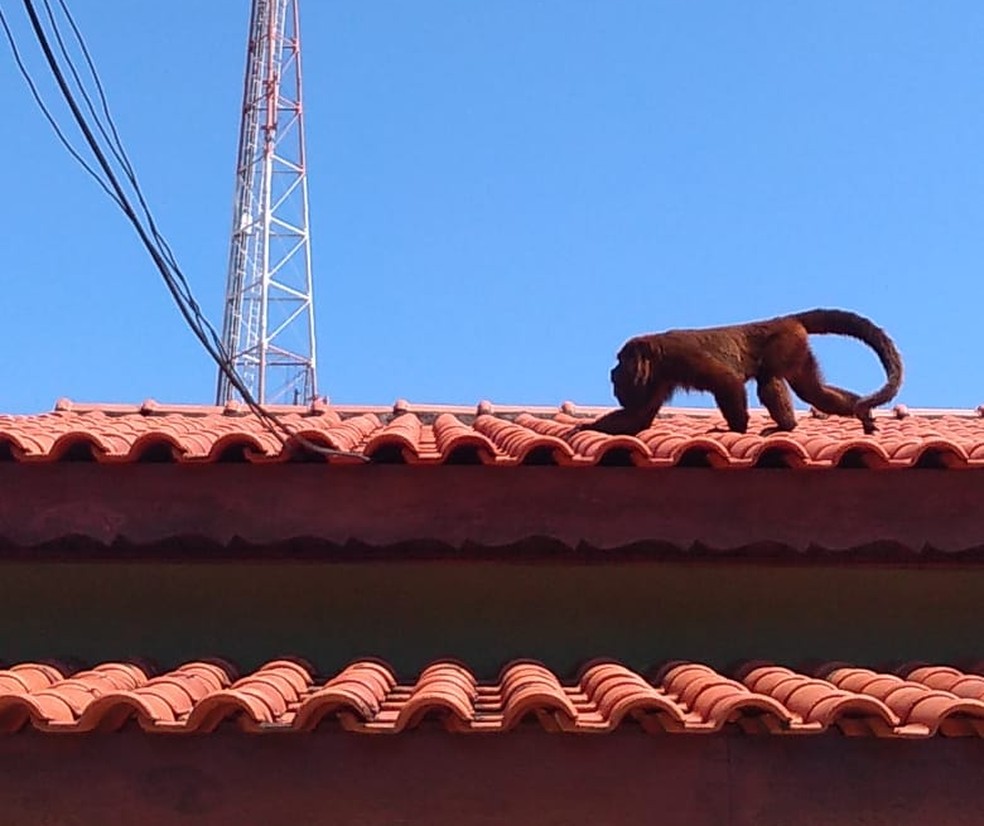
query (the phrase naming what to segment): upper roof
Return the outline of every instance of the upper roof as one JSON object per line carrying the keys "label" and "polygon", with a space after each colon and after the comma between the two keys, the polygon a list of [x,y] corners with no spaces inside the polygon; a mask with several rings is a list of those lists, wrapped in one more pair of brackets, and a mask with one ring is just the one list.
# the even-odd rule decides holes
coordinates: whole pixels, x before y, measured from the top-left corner
{"label": "upper roof", "polygon": [[[594,466],[605,463],[646,467],[703,466],[734,468],[776,466],[826,468],[842,466],[879,468],[938,467],[984,467],[984,406],[975,411],[930,410],[912,411],[902,406],[877,413],[878,433],[865,437],[857,420],[802,413],[793,433],[760,435],[772,422],[762,411],[753,411],[747,435],[723,431],[724,422],[717,410],[668,409],[639,437],[613,436],[587,431],[565,439],[571,425],[599,415],[602,408],[494,407],[485,401],[474,408],[433,405],[415,406],[399,401],[391,407],[313,405],[270,407],[291,431],[315,444],[360,453],[378,463]],[[0,460],[33,461],[94,460],[100,462],[271,462],[315,458],[338,463],[354,461],[351,457],[309,454],[294,440],[286,446],[243,406],[161,405],[149,400],[141,405],[84,405],[61,399],[51,413],[21,416],[0,415]]]}

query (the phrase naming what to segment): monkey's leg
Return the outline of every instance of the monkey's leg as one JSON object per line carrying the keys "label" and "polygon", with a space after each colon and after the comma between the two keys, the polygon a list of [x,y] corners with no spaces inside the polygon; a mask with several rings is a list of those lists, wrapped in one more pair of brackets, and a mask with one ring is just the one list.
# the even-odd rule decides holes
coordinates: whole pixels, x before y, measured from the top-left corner
{"label": "monkey's leg", "polygon": [[815,357],[810,353],[804,365],[796,375],[788,377],[790,384],[796,394],[802,399],[824,413],[835,415],[859,417],[865,433],[869,434],[877,430],[870,410],[860,412],[856,410],[857,401],[862,397],[853,392],[836,386],[824,384]]}
{"label": "monkey's leg", "polygon": [[740,433],[746,433],[748,424],[747,397],[744,382],[730,373],[721,371],[714,379],[712,390],[716,403],[728,424],[730,430]]}
{"label": "monkey's leg", "polygon": [[790,395],[783,379],[776,377],[769,377],[760,376],[757,380],[757,394],[759,399],[767,409],[776,424],[775,428],[768,428],[763,432],[792,431],[796,426],[796,420]]}

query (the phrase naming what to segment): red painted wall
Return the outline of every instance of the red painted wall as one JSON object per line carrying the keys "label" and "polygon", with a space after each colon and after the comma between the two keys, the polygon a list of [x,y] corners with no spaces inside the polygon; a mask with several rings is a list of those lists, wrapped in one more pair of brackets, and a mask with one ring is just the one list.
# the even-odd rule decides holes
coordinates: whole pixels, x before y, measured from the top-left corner
{"label": "red painted wall", "polygon": [[329,468],[322,465],[150,465],[46,464],[37,466],[0,463],[0,546],[31,546],[74,535],[109,543],[121,537],[136,545],[189,535],[224,544],[236,537],[261,546],[301,537],[342,544],[354,540],[378,546],[424,540],[457,548],[467,543],[495,547],[534,537],[548,537],[573,548],[582,542],[603,550],[645,541],[687,549],[696,542],[720,552],[762,542],[800,551],[816,548],[838,551],[872,544],[922,551],[927,544],[946,553],[984,547],[984,472],[933,470],[833,470],[829,471],[594,468],[523,467],[519,468],[370,466]]}
{"label": "red painted wall", "polygon": [[656,737],[631,730],[600,736],[562,736],[525,729],[510,735],[458,736],[426,729],[406,735],[370,737],[329,731],[309,736],[247,736],[234,731],[189,738],[132,732],[105,736],[18,735],[0,740],[0,822],[28,826],[32,824],[192,824],[225,825],[331,824],[335,826],[460,826],[577,825],[692,824],[696,826],[777,826],[861,823],[869,825],[980,824],[984,793],[980,779],[984,742],[978,738],[911,741],[817,737],[667,735]]}

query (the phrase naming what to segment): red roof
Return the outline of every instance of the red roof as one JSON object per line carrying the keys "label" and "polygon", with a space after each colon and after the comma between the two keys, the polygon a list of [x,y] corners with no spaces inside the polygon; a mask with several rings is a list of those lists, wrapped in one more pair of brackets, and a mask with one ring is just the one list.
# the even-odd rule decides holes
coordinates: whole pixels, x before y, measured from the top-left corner
{"label": "red roof", "polygon": [[695,662],[676,662],[663,667],[653,681],[615,662],[597,662],[584,669],[577,682],[565,683],[540,663],[524,661],[507,665],[496,682],[482,685],[466,667],[453,662],[436,662],[425,668],[414,683],[400,684],[387,666],[375,661],[356,661],[328,680],[317,679],[306,666],[279,659],[237,679],[227,665],[195,661],[152,678],[146,669],[130,663],[108,663],[72,674],[50,664],[24,663],[0,671],[0,734],[32,728],[48,732],[116,731],[133,719],[146,731],[175,733],[210,732],[227,720],[250,732],[307,731],[336,720],[344,730],[391,735],[418,726],[426,718],[438,718],[449,731],[464,733],[506,732],[532,716],[545,730],[572,733],[602,733],[633,723],[650,732],[712,733],[726,728],[749,733],[820,733],[830,730],[883,737],[929,737],[937,734],[984,736],[984,676],[941,665],[914,665],[893,674],[831,663],[809,674],[774,665],[751,664],[731,678]]}
{"label": "red roof", "polygon": [[[865,437],[855,419],[800,416],[797,430],[787,434],[759,435],[772,421],[761,412],[753,412],[748,435],[722,431],[723,420],[716,410],[668,410],[638,437],[612,436],[587,431],[565,440],[571,425],[601,413],[600,409],[495,408],[484,403],[476,408],[428,406],[418,408],[399,402],[392,408],[355,408],[320,405],[274,408],[288,428],[315,444],[362,453],[374,461],[419,464],[480,463],[490,465],[552,464],[574,466],[617,464],[657,467],[693,464],[735,468],[764,465],[821,468],[849,465],[883,468],[936,467],[984,467],[984,418],[981,411],[909,411],[902,407],[879,413],[877,434]],[[91,459],[101,462],[173,461],[178,462],[215,462],[243,459],[252,462],[288,461],[304,451],[296,442],[285,448],[256,418],[239,407],[163,406],[149,401],[140,406],[108,405],[85,406],[62,401],[52,413],[24,416],[0,416],[0,456],[22,462]],[[327,461],[353,461],[344,457],[330,457]]]}

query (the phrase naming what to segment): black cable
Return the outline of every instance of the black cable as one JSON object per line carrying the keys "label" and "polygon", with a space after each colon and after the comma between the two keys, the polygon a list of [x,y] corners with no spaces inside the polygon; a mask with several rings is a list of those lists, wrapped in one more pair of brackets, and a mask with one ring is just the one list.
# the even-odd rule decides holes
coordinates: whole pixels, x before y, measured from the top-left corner
{"label": "black cable", "polygon": [[[110,165],[94,136],[68,86],[51,48],[37,15],[31,0],[22,0],[36,36],[61,92],[98,163],[107,177],[124,213],[133,225],[141,239],[163,276],[173,296],[177,299],[179,294],[174,283],[173,274],[168,271],[166,264],[157,248],[152,244],[145,229],[140,223]],[[179,302],[179,308],[196,333],[201,338],[199,330],[194,326],[193,319],[183,304]]]}
{"label": "black cable", "polygon": [[65,136],[43,101],[21,57],[11,30],[1,7],[0,10],[0,25],[3,29],[14,59],[20,73],[26,82],[37,105],[52,128],[59,140],[70,154],[96,182],[110,198],[114,200],[118,206],[122,205],[106,184],[88,164],[74,148]]}
{"label": "black cable", "polygon": [[[228,374],[227,361],[219,335],[204,316],[199,306],[192,296],[190,286],[178,267],[174,267],[175,273],[169,272],[163,262],[161,252],[151,244],[124,192],[87,124],[55,59],[31,0],[24,0],[24,4],[39,42],[60,89],[88,143],[117,194],[116,200],[121,209],[134,226],[152,257],[187,322],[208,352]],[[286,430],[280,422],[256,403],[239,377],[232,373],[229,380],[256,414],[262,418],[275,422],[278,427]],[[205,337],[206,329],[215,345],[211,346]],[[189,304],[191,308],[183,306],[182,298]],[[53,28],[57,29],[57,25],[52,18]],[[146,202],[141,197],[146,209]],[[93,64],[91,70],[96,72]]]}
{"label": "black cable", "polygon": [[[100,122],[94,106],[75,68],[71,57],[67,51],[49,2],[44,0],[44,5],[62,54],[68,64],[79,89],[93,118],[97,123],[101,133],[109,144],[114,156],[122,167],[137,197],[149,225],[151,233],[161,248],[172,268],[179,268],[176,259],[167,242],[158,231],[149,207],[144,198],[134,169],[123,144],[110,111],[105,91],[84,38],[69,9],[65,0],[59,0],[60,7],[69,24],[95,86],[110,135]],[[190,295],[186,295],[187,299],[194,301]]]}
{"label": "black cable", "polygon": [[[258,403],[231,365],[220,338],[192,296],[190,286],[171,255],[170,250],[157,232],[134,175],[130,179],[153,228],[150,233],[144,228],[84,116],[65,79],[31,0],[22,0],[36,38],[59,88],[99,165],[109,181],[109,186],[72,150],[73,156],[87,169],[116,203],[133,226],[156,266],[188,326],[251,410],[286,447],[288,438],[294,439],[308,450],[325,455],[335,455],[369,461],[364,454],[322,447],[294,433],[282,422]],[[48,1],[44,0],[57,40],[62,44]],[[78,76],[70,57],[62,50],[74,76],[78,82]],[[22,72],[33,91],[34,85],[18,57]],[[16,49],[12,35],[4,20],[4,26],[16,56]],[[91,58],[87,58],[92,76],[97,77]],[[49,115],[49,123],[60,133],[56,123]],[[35,95],[36,102],[46,111],[39,95]],[[155,246],[151,239],[152,234],[162,246]],[[81,36],[73,22],[73,28],[81,42]],[[129,161],[120,163],[127,169]],[[111,130],[119,138],[114,125]],[[68,12],[62,0],[61,5]]]}
{"label": "black cable", "polygon": [[[158,268],[187,323],[212,357],[222,365],[227,361],[220,345],[217,352],[213,350],[196,320],[204,320],[197,305],[193,301],[191,311],[182,304],[180,290],[174,279],[174,274],[169,272],[159,250],[151,243],[145,230],[138,219],[104,154],[84,118],[69,88],[53,54],[31,0],[22,0],[37,38],[58,85],[79,127],[116,194],[119,206],[133,225]],[[277,426],[283,428],[281,423],[257,405],[240,379],[234,372],[228,370],[230,381],[258,416],[276,422]],[[185,288],[190,292],[190,287],[179,270],[177,275]],[[209,324],[214,339],[218,337]]]}
{"label": "black cable", "polygon": [[[167,242],[160,233],[141,188],[110,111],[106,94],[83,36],[70,11],[65,0],[59,0],[59,4],[71,28],[95,85],[106,121],[106,128],[101,122],[90,97],[86,91],[62,38],[49,0],[43,0],[46,12],[61,52],[89,110],[100,132],[110,146],[110,150],[122,167],[143,211],[151,234],[157,243],[159,250],[175,272],[181,286],[184,300],[188,303],[197,320],[205,327],[215,345],[221,348],[221,337],[203,314],[192,293],[190,286],[181,273],[175,257]],[[111,135],[107,134],[107,126]]]}
{"label": "black cable", "polygon": [[111,152],[127,173],[127,177],[132,180],[132,170],[129,166],[126,158],[120,153],[118,145],[114,145],[107,130],[100,121],[93,102],[86,89],[72,60],[57,24],[54,13],[48,0],[42,0],[57,44],[63,59],[68,66],[70,72],[91,116],[103,137],[110,145]]}

